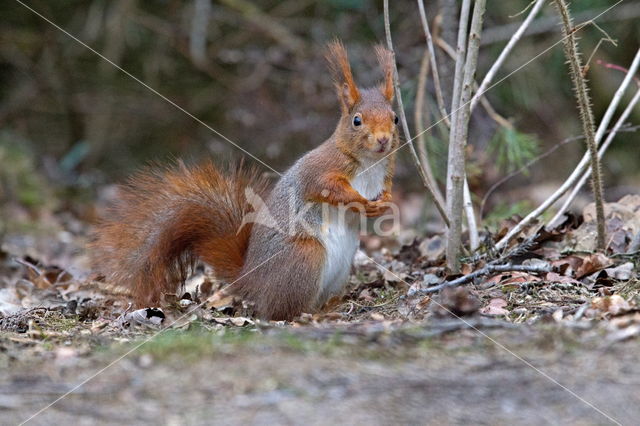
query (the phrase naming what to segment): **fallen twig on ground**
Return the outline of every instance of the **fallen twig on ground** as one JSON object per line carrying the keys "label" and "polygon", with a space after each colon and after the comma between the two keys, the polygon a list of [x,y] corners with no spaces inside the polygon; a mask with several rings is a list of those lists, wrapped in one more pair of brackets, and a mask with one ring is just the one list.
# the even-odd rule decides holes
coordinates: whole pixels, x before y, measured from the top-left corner
{"label": "fallen twig on ground", "polygon": [[553,271],[551,265],[520,265],[504,264],[502,265],[487,265],[469,274],[453,280],[444,282],[435,286],[422,289],[415,289],[407,294],[411,296],[415,294],[429,294],[437,292],[447,287],[452,287],[468,283],[479,277],[493,273],[500,272],[516,272],[545,273]]}

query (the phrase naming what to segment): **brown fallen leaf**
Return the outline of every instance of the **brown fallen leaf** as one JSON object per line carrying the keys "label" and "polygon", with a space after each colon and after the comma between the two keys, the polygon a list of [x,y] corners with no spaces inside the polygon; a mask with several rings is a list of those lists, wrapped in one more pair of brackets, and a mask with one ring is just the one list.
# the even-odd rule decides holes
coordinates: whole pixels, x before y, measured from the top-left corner
{"label": "brown fallen leaf", "polygon": [[581,285],[583,284],[579,281],[569,276],[562,275],[555,272],[550,272],[545,275],[545,281],[556,283],[567,284],[572,284]]}
{"label": "brown fallen leaf", "polygon": [[583,262],[580,266],[576,272],[576,278],[580,279],[595,272],[599,271],[613,265],[612,260],[608,258],[608,257],[601,253],[596,253],[588,255],[584,258]]}
{"label": "brown fallen leaf", "polygon": [[229,295],[227,295],[223,292],[218,292],[206,299],[205,305],[207,309],[223,310],[224,309],[233,307],[237,304],[236,297]]}
{"label": "brown fallen leaf", "polygon": [[376,312],[372,312],[370,315],[371,319],[377,321],[384,321],[385,319],[384,315],[380,313]]}
{"label": "brown fallen leaf", "polygon": [[507,315],[511,312],[504,308],[508,305],[507,301],[501,298],[493,298],[487,305],[480,309],[480,313],[484,315],[490,315],[494,316],[503,315]]}
{"label": "brown fallen leaf", "polygon": [[570,255],[557,260],[552,261],[551,264],[556,271],[563,275],[568,276],[574,276],[576,272],[581,266],[585,262],[580,256]]}
{"label": "brown fallen leaf", "polygon": [[483,287],[488,287],[493,284],[494,285],[498,285],[504,287],[511,286],[517,286],[520,284],[530,282],[537,282],[542,281],[540,277],[525,272],[513,271],[514,272],[500,273],[494,275],[487,280],[483,283]]}
{"label": "brown fallen leaf", "polygon": [[597,297],[591,300],[591,309],[592,309],[600,313],[615,316],[624,313],[629,312],[632,308],[630,304],[623,298],[619,295],[614,295],[602,297]]}

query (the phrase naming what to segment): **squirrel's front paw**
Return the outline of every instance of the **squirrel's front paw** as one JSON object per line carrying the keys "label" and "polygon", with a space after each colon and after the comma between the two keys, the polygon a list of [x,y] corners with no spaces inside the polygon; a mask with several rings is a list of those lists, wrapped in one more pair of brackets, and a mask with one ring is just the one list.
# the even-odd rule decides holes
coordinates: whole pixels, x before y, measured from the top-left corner
{"label": "squirrel's front paw", "polygon": [[392,201],[392,196],[391,192],[387,191],[384,191],[381,195],[379,200],[382,202],[387,203],[391,203]]}
{"label": "squirrel's front paw", "polygon": [[389,202],[381,200],[376,201],[372,201],[368,202],[365,206],[365,213],[367,217],[375,217],[380,216],[386,212],[389,208]]}

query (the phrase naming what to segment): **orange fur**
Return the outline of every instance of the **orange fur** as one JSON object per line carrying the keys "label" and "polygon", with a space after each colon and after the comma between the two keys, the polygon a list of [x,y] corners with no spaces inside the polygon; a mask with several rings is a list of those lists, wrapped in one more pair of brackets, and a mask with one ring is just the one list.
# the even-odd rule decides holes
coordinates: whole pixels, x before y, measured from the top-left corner
{"label": "orange fur", "polygon": [[209,161],[190,169],[181,163],[166,169],[152,168],[133,177],[128,184],[120,187],[120,198],[97,229],[91,246],[92,262],[95,269],[105,275],[107,281],[130,289],[139,306],[160,303],[162,294],[176,292],[178,286],[183,283],[197,258],[201,257],[215,269],[216,275],[223,279],[232,280],[237,276],[242,266],[251,229],[249,224],[240,229],[242,218],[249,208],[243,190],[249,185],[257,193],[263,193],[267,184],[252,170],[244,170],[240,166],[223,173]]}
{"label": "orange fur", "polygon": [[343,109],[349,110],[360,101],[360,93],[354,81],[346,50],[343,44],[338,39],[328,43],[326,57],[329,63],[337,90]]}
{"label": "orange fur", "polygon": [[265,263],[257,273],[261,279],[257,280],[251,275],[243,276],[229,287],[228,292],[253,302],[256,316],[273,320],[290,320],[304,312],[312,312],[320,307],[314,305],[318,287],[318,281],[324,260],[324,249],[321,243],[315,238],[301,237],[297,236],[288,238],[285,249]]}
{"label": "orange fur", "polygon": [[378,61],[382,69],[384,77],[384,81],[380,90],[388,101],[391,102],[394,97],[393,77],[394,71],[394,57],[393,52],[381,45],[376,45],[375,50]]}

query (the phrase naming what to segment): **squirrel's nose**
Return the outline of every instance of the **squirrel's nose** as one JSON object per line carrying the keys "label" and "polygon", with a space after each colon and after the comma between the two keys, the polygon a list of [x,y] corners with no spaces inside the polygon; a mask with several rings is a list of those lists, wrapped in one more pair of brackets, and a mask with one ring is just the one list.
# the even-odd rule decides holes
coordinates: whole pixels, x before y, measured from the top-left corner
{"label": "squirrel's nose", "polygon": [[377,138],[377,140],[380,145],[384,147],[389,141],[389,138],[385,136],[383,137],[381,137]]}

